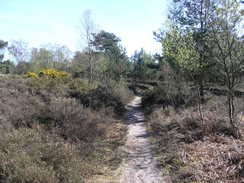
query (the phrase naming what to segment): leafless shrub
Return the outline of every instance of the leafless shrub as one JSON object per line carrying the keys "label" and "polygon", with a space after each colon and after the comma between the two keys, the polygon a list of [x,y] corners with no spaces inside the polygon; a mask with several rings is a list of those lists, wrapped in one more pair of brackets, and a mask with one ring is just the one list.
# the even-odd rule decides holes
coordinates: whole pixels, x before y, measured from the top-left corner
{"label": "leafless shrub", "polygon": [[[228,124],[228,114],[225,107],[226,101],[223,97],[210,95],[206,97],[206,101],[203,105],[204,119],[204,123],[202,126],[200,117],[197,109],[194,105],[176,109],[170,106],[156,109],[149,117],[149,124],[148,124],[157,143],[156,150],[159,157],[162,168],[172,176],[175,182],[213,182],[236,183],[243,182],[243,172],[244,162],[243,149],[244,151],[243,141],[233,139],[233,132]],[[243,105],[239,99],[239,108],[236,109],[241,111]],[[239,118],[241,123],[241,112]]]}
{"label": "leafless shrub", "polygon": [[[82,177],[89,178],[95,174],[104,173],[101,169],[105,167],[117,167],[121,160],[117,148],[123,141],[123,137],[125,133],[125,128],[116,117],[115,109],[120,106],[123,106],[119,99],[121,92],[115,97],[113,93],[107,93],[101,88],[87,88],[87,85],[79,85],[80,81],[76,83],[79,88],[79,97],[70,95],[75,89],[70,86],[67,81],[57,81],[45,79],[39,80],[16,77],[11,76],[0,78],[0,178],[0,182],[44,183],[73,182],[81,182]],[[92,99],[93,105],[99,104],[94,108],[82,105],[86,97],[90,97],[88,101]]]}
{"label": "leafless shrub", "polygon": [[102,122],[101,117],[97,112],[93,112],[89,109],[83,107],[76,99],[68,98],[53,98],[50,103],[48,107],[47,105],[48,110],[48,114],[45,114],[45,116],[49,116],[49,119],[53,120],[55,124],[55,126],[59,127],[61,130],[62,135],[63,135],[68,139],[72,139],[73,141],[82,140],[90,140],[102,135],[102,129],[99,130],[97,127],[97,123]]}
{"label": "leafless shrub", "polygon": [[15,79],[9,78],[11,79],[5,79],[1,80],[0,93],[0,105],[1,115],[0,113],[1,124],[5,126],[8,124],[10,124],[16,127],[24,126],[28,126],[36,120],[36,119],[39,115],[41,109],[44,105],[43,101],[38,97],[31,96],[28,92],[28,88],[27,88],[23,79]]}
{"label": "leafless shrub", "polygon": [[[220,181],[225,183],[234,182],[243,182],[244,180],[243,171],[244,151],[243,152],[244,146],[244,142],[231,139],[221,136],[211,136],[202,141],[197,141],[191,144],[185,146],[184,151],[185,149],[185,163],[189,164],[194,172],[195,177],[197,181],[216,182]],[[233,147],[233,142],[240,147],[239,152]]]}
{"label": "leafless shrub", "polygon": [[48,134],[43,131],[37,130],[33,130],[24,128],[20,128],[20,129],[7,132],[2,131],[0,136],[1,140],[0,145],[0,170],[1,174],[0,181],[7,182],[21,182],[26,183],[30,182],[37,183],[46,183],[77,182],[77,183],[82,181],[82,171],[83,169],[81,160],[78,155],[78,151],[74,145],[65,142],[61,139],[57,137]]}

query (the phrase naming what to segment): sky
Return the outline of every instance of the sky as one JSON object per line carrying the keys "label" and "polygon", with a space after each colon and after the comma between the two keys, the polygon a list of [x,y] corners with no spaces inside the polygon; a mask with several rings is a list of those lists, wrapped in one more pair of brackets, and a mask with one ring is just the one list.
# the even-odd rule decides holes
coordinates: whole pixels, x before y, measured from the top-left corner
{"label": "sky", "polygon": [[155,41],[153,37],[153,31],[155,31],[162,27],[166,19],[168,10],[169,0],[1,0],[0,25],[0,39],[7,41],[14,40],[23,40],[29,43],[30,46],[37,47],[48,43],[64,45],[68,46],[72,51],[81,50],[84,48],[84,43],[80,37],[81,29],[81,21],[84,10],[91,10],[93,21],[97,24],[99,29],[114,33],[116,35],[122,40],[121,44],[125,47],[129,55],[143,47],[147,52],[154,53],[160,51],[160,44]]}

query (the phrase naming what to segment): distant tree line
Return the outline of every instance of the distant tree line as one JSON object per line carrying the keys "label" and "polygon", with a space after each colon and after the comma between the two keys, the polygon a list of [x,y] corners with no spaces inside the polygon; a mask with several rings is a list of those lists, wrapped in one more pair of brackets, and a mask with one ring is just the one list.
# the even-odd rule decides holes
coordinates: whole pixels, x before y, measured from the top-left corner
{"label": "distant tree line", "polygon": [[[149,78],[153,79],[155,72],[146,65],[152,64],[157,62],[155,58],[141,49],[141,51],[136,51],[133,56],[129,57],[127,54],[126,50],[121,44],[121,39],[113,33],[97,29],[92,19],[90,11],[85,11],[81,21],[81,40],[84,44],[84,49],[80,51],[72,52],[65,46],[54,44],[49,44],[36,48],[30,48],[27,42],[20,40],[16,40],[8,42],[1,41],[0,44],[2,52],[0,59],[1,66],[0,71],[3,74],[24,74],[28,72],[37,72],[43,69],[55,69],[70,72],[75,77],[79,77],[88,79],[89,83],[100,82],[107,86],[113,85],[113,84],[126,81],[126,77],[133,77],[142,80]],[[11,60],[3,61],[4,56],[4,52],[9,54]]]}

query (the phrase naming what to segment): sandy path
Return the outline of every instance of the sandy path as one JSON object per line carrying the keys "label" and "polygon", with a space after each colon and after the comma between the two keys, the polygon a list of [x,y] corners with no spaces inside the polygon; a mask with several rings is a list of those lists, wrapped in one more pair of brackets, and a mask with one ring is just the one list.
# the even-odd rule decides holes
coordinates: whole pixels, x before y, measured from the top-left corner
{"label": "sandy path", "polygon": [[122,175],[119,183],[170,183],[169,177],[163,177],[159,170],[156,167],[156,161],[154,160],[152,152],[151,153],[152,144],[150,144],[149,136],[146,129],[144,122],[144,115],[140,107],[141,101],[141,97],[135,97],[133,101],[128,105],[129,111],[127,115],[127,119],[129,124],[128,127],[127,140],[125,146],[125,150],[128,154],[128,158],[123,162],[122,169]]}

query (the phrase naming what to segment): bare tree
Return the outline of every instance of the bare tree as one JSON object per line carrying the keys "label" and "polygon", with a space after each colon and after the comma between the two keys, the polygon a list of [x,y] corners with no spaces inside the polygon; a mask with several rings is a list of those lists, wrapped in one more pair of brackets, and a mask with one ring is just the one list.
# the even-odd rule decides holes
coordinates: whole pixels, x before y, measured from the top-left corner
{"label": "bare tree", "polygon": [[244,60],[243,58],[244,48],[243,44],[238,36],[238,29],[239,25],[242,20],[242,15],[241,17],[239,2],[235,0],[220,0],[220,5],[218,13],[216,17],[216,21],[212,26],[212,31],[213,35],[212,38],[215,45],[215,57],[219,72],[221,75],[220,79],[222,79],[221,82],[224,83],[228,91],[227,96],[228,109],[229,121],[234,133],[235,137],[241,137],[235,118],[234,91],[236,87],[241,81],[241,76],[244,71]]}
{"label": "bare tree", "polygon": [[96,31],[95,25],[91,16],[91,12],[90,10],[86,10],[83,14],[83,16],[81,22],[82,27],[81,38],[85,41],[86,47],[85,52],[87,56],[88,60],[89,70],[89,82],[92,83],[93,83],[94,79],[94,63],[94,51],[92,43],[93,35]]}
{"label": "bare tree", "polygon": [[67,71],[69,64],[70,59],[71,61],[72,54],[71,50],[68,47],[56,44],[49,44],[47,47],[48,50],[52,52],[53,56],[53,67],[56,69],[66,70]]}
{"label": "bare tree", "polygon": [[30,52],[29,52],[30,50],[28,48],[28,44],[25,42],[21,40],[15,40],[10,42],[10,46],[8,48],[8,52],[9,50],[10,54],[14,56],[17,62],[22,62],[27,61],[29,56],[30,56]]}

